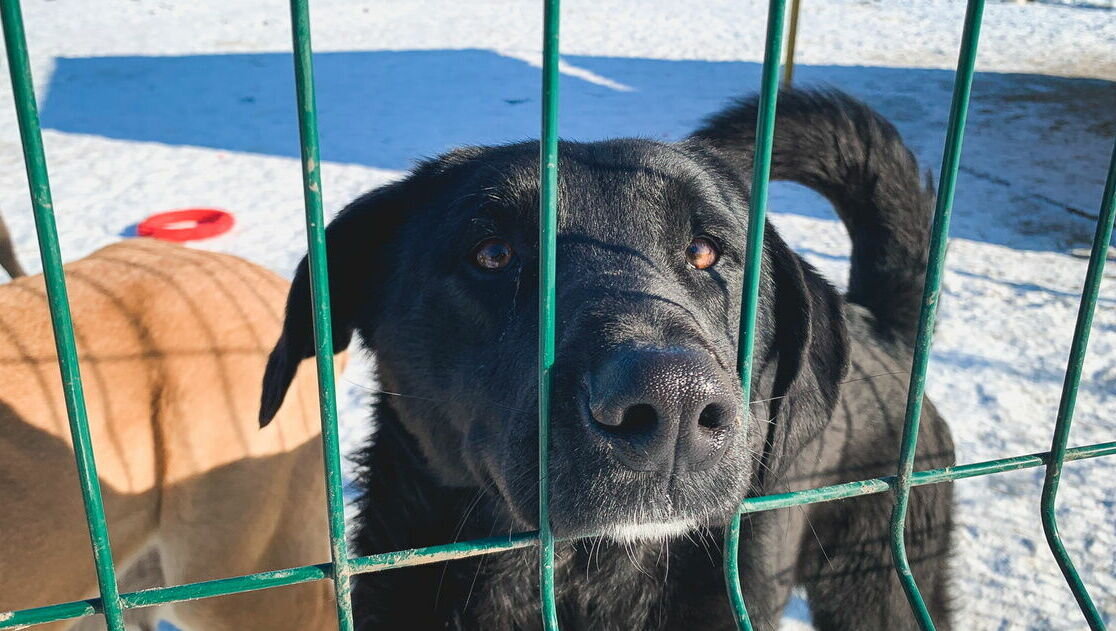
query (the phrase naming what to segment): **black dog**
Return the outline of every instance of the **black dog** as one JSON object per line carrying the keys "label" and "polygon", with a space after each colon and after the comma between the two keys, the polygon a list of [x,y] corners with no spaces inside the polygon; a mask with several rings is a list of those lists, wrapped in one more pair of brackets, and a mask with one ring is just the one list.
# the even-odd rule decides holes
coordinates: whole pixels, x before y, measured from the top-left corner
{"label": "black dog", "polygon": [[[716,116],[691,137],[673,144],[631,139],[560,145],[558,323],[550,444],[551,515],[556,536],[581,540],[559,544],[556,562],[560,622],[568,630],[733,629],[721,568],[721,530],[742,498],[890,474],[895,471],[933,195],[895,129],[866,106],[838,93],[785,91],[779,98],[773,177],[799,181],[827,196],[848,228],[853,244],[850,288],[845,300],[768,227],[765,237],[752,398],[745,406],[736,374],[738,326],[756,106],[743,102]],[[538,144],[462,148],[419,165],[407,178],[364,195],[341,212],[327,229],[336,350],[346,347],[355,329],[376,354],[384,395],[374,404],[379,429],[361,457],[363,490],[355,549],[364,555],[537,528],[536,399]],[[876,495],[748,516],[741,546],[742,582],[756,629],[774,629],[793,585],[805,585],[817,628],[864,631],[916,628],[890,560],[886,533],[891,497]],[[359,629],[538,629],[536,549],[523,549],[491,556],[359,576],[353,593]],[[907,544],[914,572],[941,630],[950,628],[946,577],[951,525],[950,487],[918,487],[911,500]],[[265,374],[261,422],[270,421],[300,360],[313,354],[306,261],[294,276],[286,322]],[[938,467],[954,462],[950,432],[930,404],[925,405],[917,467]]]}

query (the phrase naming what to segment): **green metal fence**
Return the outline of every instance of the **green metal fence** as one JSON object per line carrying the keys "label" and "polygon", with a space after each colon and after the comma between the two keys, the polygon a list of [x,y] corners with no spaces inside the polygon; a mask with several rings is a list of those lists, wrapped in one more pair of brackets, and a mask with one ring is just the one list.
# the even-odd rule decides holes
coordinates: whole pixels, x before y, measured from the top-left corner
{"label": "green metal fence", "polygon": [[[553,360],[557,216],[559,0],[544,0],[542,140],[541,144],[539,388],[539,531],[360,557],[349,557],[346,545],[332,347],[308,0],[290,0],[320,401],[332,562],[121,594],[117,584],[89,431],[19,0],[0,0],[0,13],[63,386],[100,594],[97,598],[0,613],[0,630],[100,614],[111,631],[123,631],[123,611],[319,580],[334,582],[340,630],[352,631],[350,584],[352,575],[443,561],[538,545],[540,552],[540,594],[544,628],[557,630],[553,565],[555,539],[549,527],[547,471],[550,377]],[[1050,451],[925,471],[912,471],[936,309],[939,302],[949,223],[985,1],[968,0],[943,161],[897,475],[744,500],[726,531],[724,567],[730,602],[740,629],[752,629],[740,587],[737,547],[742,514],[891,491],[894,495],[890,539],[896,571],[922,630],[935,628],[910,569],[904,546],[904,527],[910,488],[1038,466],[1046,466],[1040,513],[1048,543],[1091,630],[1106,628],[1059,536],[1055,509],[1063,462],[1116,454],[1116,441],[1067,449],[1076,396],[1116,212],[1116,147],[1110,161]],[[770,0],[760,99],[752,204],[748,225],[745,284],[742,299],[739,363],[744,399],[748,399],[759,274],[778,86],[778,66],[784,38],[785,0]]]}

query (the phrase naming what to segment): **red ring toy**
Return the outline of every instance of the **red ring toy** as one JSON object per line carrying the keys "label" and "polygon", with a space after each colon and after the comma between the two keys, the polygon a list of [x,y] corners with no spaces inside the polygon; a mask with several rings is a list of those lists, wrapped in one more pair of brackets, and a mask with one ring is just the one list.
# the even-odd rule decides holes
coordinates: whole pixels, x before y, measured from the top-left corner
{"label": "red ring toy", "polygon": [[150,216],[137,226],[137,235],[169,241],[181,242],[211,238],[229,231],[234,226],[234,219],[231,214],[223,210],[208,208],[195,208],[160,213]]}

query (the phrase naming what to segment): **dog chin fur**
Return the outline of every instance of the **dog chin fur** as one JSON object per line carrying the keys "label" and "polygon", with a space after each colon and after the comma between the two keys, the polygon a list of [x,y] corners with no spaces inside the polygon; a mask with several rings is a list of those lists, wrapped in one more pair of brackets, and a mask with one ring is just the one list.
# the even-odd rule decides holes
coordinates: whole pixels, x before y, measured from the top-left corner
{"label": "dog chin fur", "polygon": [[646,524],[627,524],[615,526],[609,531],[607,536],[619,543],[626,544],[644,541],[665,541],[683,535],[696,529],[698,522],[688,519],[680,519],[671,521],[644,523]]}

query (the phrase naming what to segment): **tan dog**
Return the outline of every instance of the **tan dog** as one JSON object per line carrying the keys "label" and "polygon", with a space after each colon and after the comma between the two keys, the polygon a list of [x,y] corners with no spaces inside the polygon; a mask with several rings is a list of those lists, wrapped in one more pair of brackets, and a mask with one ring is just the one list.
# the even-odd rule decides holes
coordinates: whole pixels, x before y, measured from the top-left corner
{"label": "tan dog", "polygon": [[[310,363],[297,376],[297,393],[282,409],[278,422],[261,431],[257,419],[261,380],[268,351],[278,337],[288,283],[260,267],[237,258],[146,240],[133,240],[105,248],[66,267],[87,405],[114,556],[121,576],[138,563],[160,570],[169,585],[329,561],[315,373]],[[95,596],[96,586],[42,278],[34,275],[0,286],[0,612]],[[189,631],[323,630],[336,628],[331,586],[325,581],[168,606],[157,614]],[[70,628],[72,620],[40,628]],[[103,628],[102,620],[81,622]]]}

